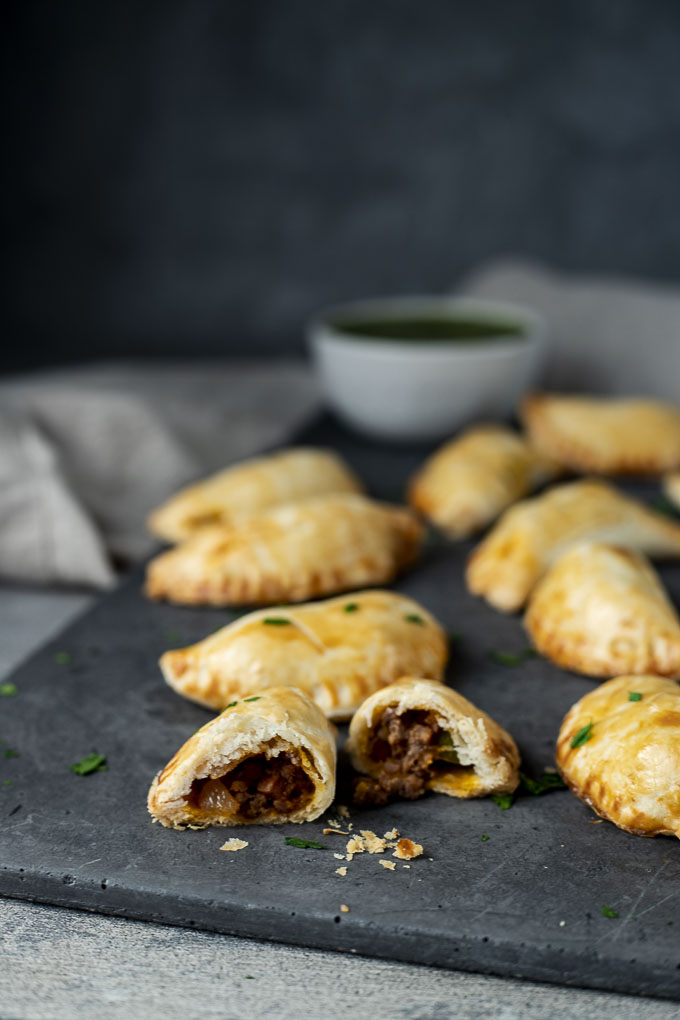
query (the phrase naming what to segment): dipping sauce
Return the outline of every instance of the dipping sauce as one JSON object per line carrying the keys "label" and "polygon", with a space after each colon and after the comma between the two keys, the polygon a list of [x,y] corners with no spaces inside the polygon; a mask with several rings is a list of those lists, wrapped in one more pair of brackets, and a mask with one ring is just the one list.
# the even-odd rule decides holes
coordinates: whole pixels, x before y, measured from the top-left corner
{"label": "dipping sauce", "polygon": [[517,339],[525,334],[524,328],[516,322],[457,316],[404,316],[397,318],[376,318],[336,320],[329,324],[336,330],[358,339],[385,340],[389,341],[462,342],[510,339]]}

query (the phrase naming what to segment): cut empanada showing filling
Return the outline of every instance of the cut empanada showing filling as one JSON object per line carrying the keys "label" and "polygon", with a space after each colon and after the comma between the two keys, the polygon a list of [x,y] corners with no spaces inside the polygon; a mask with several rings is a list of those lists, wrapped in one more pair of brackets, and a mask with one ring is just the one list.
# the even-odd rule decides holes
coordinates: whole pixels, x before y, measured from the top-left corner
{"label": "cut empanada showing filling", "polygon": [[468,798],[513,791],[518,783],[519,754],[512,737],[492,719],[456,692],[438,682],[416,678],[405,678],[367,698],[352,720],[348,747],[354,768],[363,775],[355,783],[355,799],[360,803],[385,803],[393,797],[415,799],[430,790],[461,798]]}
{"label": "cut empanada showing filling", "polygon": [[314,819],[330,806],[334,796],[336,751],[334,730],[319,708],[302,691],[289,687],[272,687],[255,696],[235,702],[190,738],[155,779],[149,792],[148,807],[153,818],[166,826],[175,828],[262,823],[300,822]]}

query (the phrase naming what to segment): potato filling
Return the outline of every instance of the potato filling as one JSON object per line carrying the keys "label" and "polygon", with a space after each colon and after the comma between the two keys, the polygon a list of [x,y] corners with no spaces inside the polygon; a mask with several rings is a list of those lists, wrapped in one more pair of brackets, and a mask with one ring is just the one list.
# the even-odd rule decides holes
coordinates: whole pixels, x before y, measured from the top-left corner
{"label": "potato filling", "polygon": [[230,816],[251,820],[274,812],[278,814],[291,814],[303,807],[310,801],[314,791],[314,785],[302,768],[300,757],[295,752],[284,752],[272,758],[261,754],[245,759],[224,775],[219,777],[198,779],[193,782],[188,799],[189,804],[203,815]]}
{"label": "potato filling", "polygon": [[388,707],[378,719],[369,738],[368,753],[372,761],[380,765],[375,777],[361,777],[355,780],[354,799],[356,803],[385,804],[393,797],[412,799],[420,797],[426,791],[428,782],[438,774],[455,772],[469,774],[474,771],[473,766],[460,764],[450,734],[442,729],[434,713],[422,710],[408,710],[400,715],[394,707]]}

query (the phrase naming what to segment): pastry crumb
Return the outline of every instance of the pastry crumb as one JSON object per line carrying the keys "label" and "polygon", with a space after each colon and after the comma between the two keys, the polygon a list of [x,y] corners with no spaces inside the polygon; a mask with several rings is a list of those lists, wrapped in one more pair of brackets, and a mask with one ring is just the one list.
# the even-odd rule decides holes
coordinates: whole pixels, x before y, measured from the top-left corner
{"label": "pastry crumb", "polygon": [[370,830],[360,830],[364,847],[369,854],[383,853],[386,848],[386,840],[378,836]]}
{"label": "pastry crumb", "polygon": [[337,868],[335,873],[341,877],[345,877],[347,873],[347,867],[345,866],[344,866]]}
{"label": "pastry crumb", "polygon": [[329,819],[328,821],[328,825],[332,827],[337,829],[341,828],[342,823],[338,820],[334,819]]}
{"label": "pastry crumb", "polygon": [[222,851],[238,851],[243,849],[249,845],[249,843],[239,838],[231,838],[224,843],[219,849]]}
{"label": "pastry crumb", "polygon": [[341,904],[340,908],[341,912],[345,913],[349,913],[350,911],[350,907],[344,904]]}
{"label": "pastry crumb", "polygon": [[564,927],[566,925],[566,921],[565,920],[561,920],[559,923],[560,927]]}
{"label": "pastry crumb", "polygon": [[411,867],[411,865],[407,864],[402,865],[402,867],[406,869],[410,869]]}
{"label": "pastry crumb", "polygon": [[336,834],[346,835],[349,833],[339,828],[323,828],[323,835]]}
{"label": "pastry crumb", "polygon": [[334,858],[338,860],[343,860],[345,859],[345,855],[341,853],[335,853],[333,854]]}
{"label": "pastry crumb", "polygon": [[403,860],[411,860],[423,854],[423,846],[406,838],[401,838],[398,842],[393,854],[393,856]]}
{"label": "pastry crumb", "polygon": [[378,863],[386,869],[391,871],[395,870],[396,865],[393,861],[381,859]]}
{"label": "pastry crumb", "polygon": [[338,805],[337,810],[338,814],[340,818],[348,819],[350,818],[350,814],[349,810],[346,805]]}
{"label": "pastry crumb", "polygon": [[346,853],[352,855],[364,852],[365,849],[363,840],[361,836],[354,836],[346,843]]}
{"label": "pastry crumb", "polygon": [[396,840],[400,837],[400,832],[395,827],[389,831],[384,833],[384,840]]}
{"label": "pastry crumb", "polygon": [[603,820],[604,819],[591,819],[587,822],[590,824],[601,824]]}

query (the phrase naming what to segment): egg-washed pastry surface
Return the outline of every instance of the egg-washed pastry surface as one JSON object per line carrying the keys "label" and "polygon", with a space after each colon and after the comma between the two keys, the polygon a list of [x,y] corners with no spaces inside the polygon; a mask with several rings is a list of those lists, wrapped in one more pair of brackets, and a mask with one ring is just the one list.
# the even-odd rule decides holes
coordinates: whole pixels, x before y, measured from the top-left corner
{"label": "egg-washed pastry surface", "polygon": [[235,525],[272,506],[322,494],[363,491],[363,486],[345,463],[336,454],[324,450],[301,447],[243,461],[180,491],[149,515],[148,524],[150,531],[158,537],[172,543],[183,541],[203,527],[218,524]]}
{"label": "egg-washed pastry surface", "polygon": [[508,612],[519,610],[544,572],[568,547],[581,540],[602,541],[638,550],[654,558],[680,557],[680,523],[653,511],[604,482],[595,480],[584,480],[557,486],[538,496],[522,501],[508,509],[470,556],[466,570],[467,586],[473,594],[482,596],[496,608]]}
{"label": "egg-washed pastry surface", "polygon": [[451,538],[464,538],[486,527],[508,506],[557,474],[557,467],[536,452],[525,438],[503,425],[485,424],[473,427],[444,445],[429,458],[411,482],[409,489],[409,501],[412,506],[437,525]]}
{"label": "egg-washed pastry surface", "polygon": [[676,471],[668,474],[664,480],[664,491],[669,500],[673,503],[676,508],[680,510],[680,471]]}
{"label": "egg-washed pastry surface", "polygon": [[415,799],[429,790],[460,798],[480,797],[490,794],[512,792],[518,786],[520,757],[513,738],[485,713],[459,694],[438,681],[406,677],[368,697],[353,717],[347,746],[354,768],[364,775],[355,784],[355,800],[360,803],[385,803],[393,797]]}
{"label": "egg-washed pastry surface", "polygon": [[563,554],[538,583],[531,596],[525,618],[526,627],[537,650],[562,667],[594,677],[610,677],[626,673],[680,676],[680,621],[655,571],[645,557],[628,549],[605,544],[588,542],[575,545]]}
{"label": "egg-washed pastry surface", "polygon": [[557,766],[572,792],[602,816],[628,832],[641,836],[674,835],[680,837],[680,685],[672,679],[649,676],[622,676],[608,681],[579,700],[564,717],[557,744]]}
{"label": "egg-washed pastry surface", "polygon": [[233,700],[249,696],[268,686],[294,686],[306,692],[330,719],[348,719],[365,698],[378,689],[409,673],[441,680],[447,657],[447,638],[436,620],[417,602],[390,591],[366,590],[316,603],[261,610],[245,615],[194,646],[166,652],[159,662],[167,683],[182,695],[208,707],[222,709]]}
{"label": "egg-washed pastry surface", "polygon": [[185,604],[237,605],[244,604],[265,605],[280,602],[297,602],[350,589],[386,583],[417,557],[425,531],[410,510],[376,502],[358,495],[336,495],[310,499],[274,508],[233,527],[221,526],[204,529],[184,543],[158,556],[148,566],[146,592],[150,597]]}
{"label": "egg-washed pastry surface", "polygon": [[321,711],[302,691],[289,687],[274,687],[263,691],[260,695],[237,701],[195,733],[179,750],[154,780],[148,795],[148,809],[153,818],[167,827],[177,828],[308,821],[317,817],[331,805],[335,791],[336,747],[334,730]]}
{"label": "egg-washed pastry surface", "polygon": [[624,399],[572,396],[554,394],[535,394],[526,398],[521,408],[521,417],[531,440],[541,452],[563,465],[576,471],[606,474],[660,474],[680,465],[680,406],[649,399]]}

